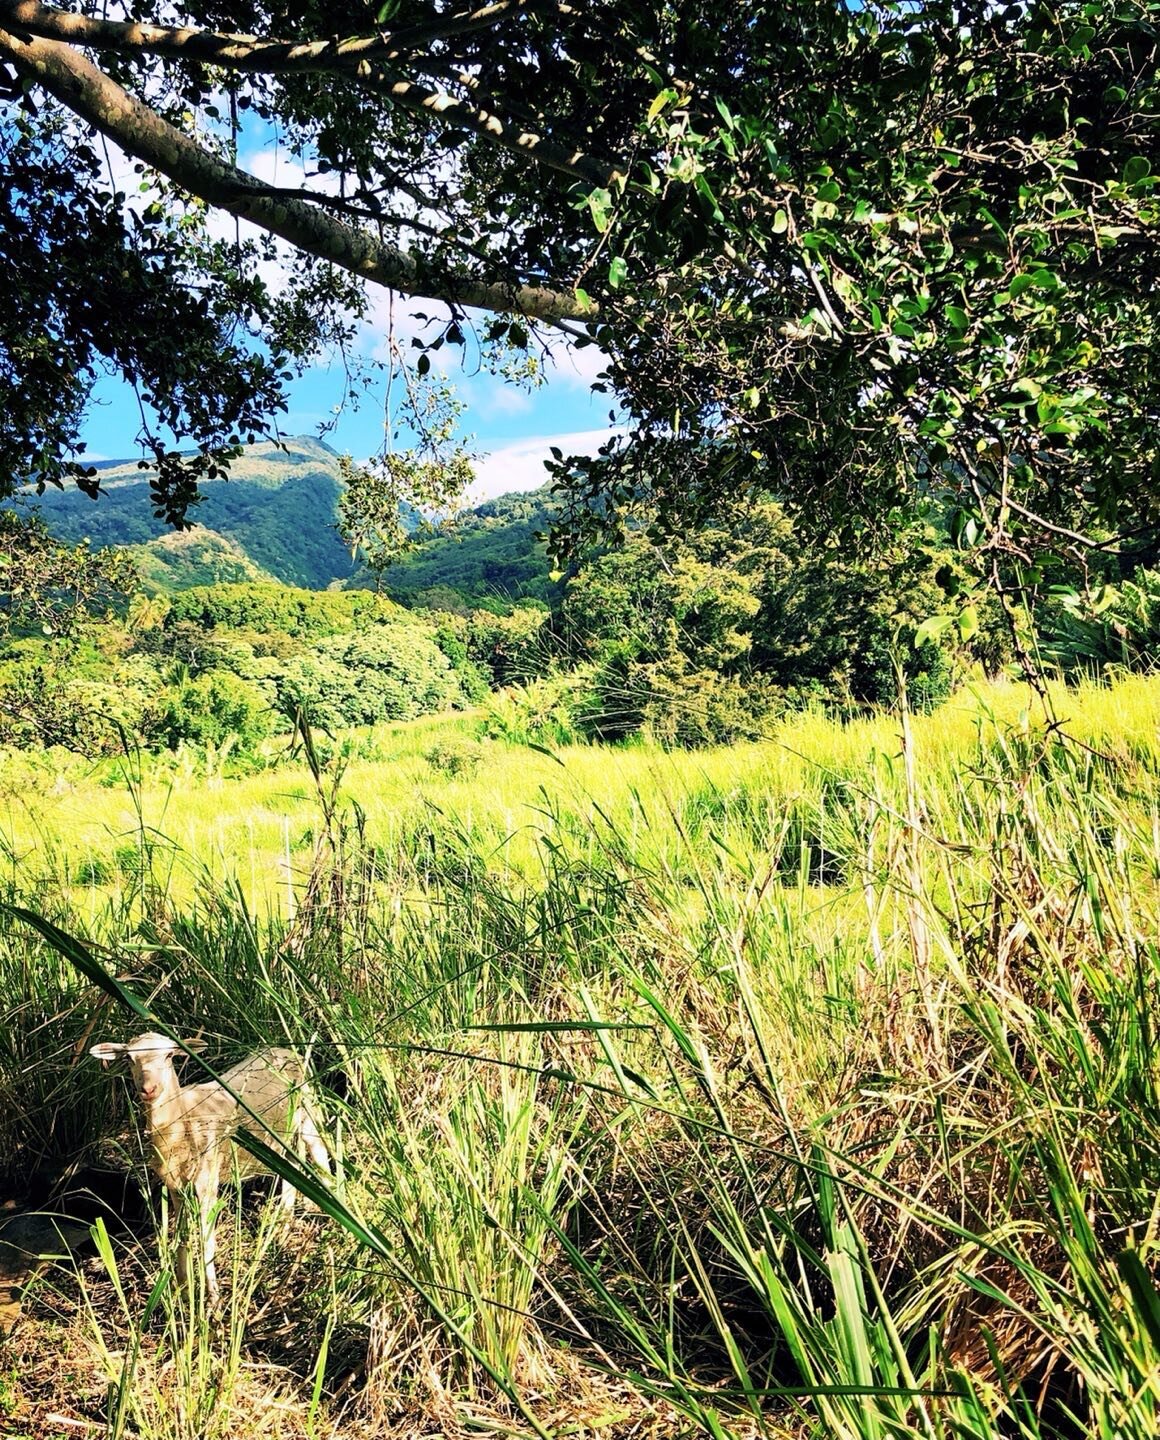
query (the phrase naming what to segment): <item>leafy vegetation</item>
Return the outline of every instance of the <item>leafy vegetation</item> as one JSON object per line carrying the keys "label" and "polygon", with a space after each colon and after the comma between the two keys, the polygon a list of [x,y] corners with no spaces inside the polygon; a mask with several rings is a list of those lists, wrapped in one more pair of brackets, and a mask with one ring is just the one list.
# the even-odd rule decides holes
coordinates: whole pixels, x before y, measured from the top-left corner
{"label": "leafy vegetation", "polygon": [[[62,546],[34,523],[25,560],[8,562],[9,604],[16,624],[0,660],[2,735],[12,743],[117,746],[128,736],[147,746],[208,745],[215,757],[235,718],[234,761],[263,764],[270,736],[286,733],[296,707],[329,730],[478,702],[496,691],[487,722],[499,734],[548,744],[583,737],[614,741],[642,732],[671,745],[704,745],[752,735],[784,709],[819,704],[846,714],[898,700],[900,680],[913,708],[936,706],[969,674],[995,675],[1017,661],[1028,671],[1046,664],[1067,675],[1149,667],[1156,643],[1155,579],[1126,548],[1107,546],[1098,560],[1060,562],[1027,576],[1017,603],[977,581],[969,543],[956,543],[957,512],[932,503],[904,519],[871,551],[817,539],[774,500],[751,505],[726,525],[706,526],[681,539],[657,524],[631,526],[616,546],[597,547],[553,573],[538,528],[552,523],[553,497],[544,492],[492,501],[433,534],[417,529],[404,556],[386,571],[386,585],[403,604],[366,587],[311,592],[264,579],[236,547],[197,531],[153,543],[146,556],[169,550],[181,582],[213,580],[137,597],[128,554]],[[310,451],[290,450],[268,474],[263,454],[252,453],[253,488],[283,496],[288,474],[310,470]],[[48,553],[69,558],[71,579],[54,581]],[[108,577],[115,571],[125,596],[114,615]],[[15,515],[7,516],[13,543],[25,533]],[[78,624],[102,596],[103,614]]]}
{"label": "leafy vegetation", "polygon": [[[0,510],[0,900],[0,1179],[0,1272],[30,1283],[0,1300],[0,1321],[26,1313],[0,1358],[0,1420],[41,1436],[60,1426],[164,1440],[405,1434],[898,1440],[1152,1440],[1160,1422],[1160,1119],[1153,1030],[1160,979],[1160,710],[1157,518],[1157,15],[1154,0],[676,6],[664,1],[355,7],[185,5],[129,21],[0,0],[0,246],[11,303],[0,317],[0,493],[51,518]],[[320,1212],[289,1235],[238,1200],[221,1225],[230,1261],[224,1308],[173,1278],[171,1236],[129,1222],[144,1143],[86,1049],[143,1024],[212,1037],[218,1066],[259,1042],[291,1043],[311,1058],[335,1148],[334,1186],[271,1154]],[[471,476],[461,405],[431,355],[447,346],[522,385],[538,380],[547,327],[600,350],[626,425],[590,460],[553,454],[551,496],[504,497],[407,547],[419,515],[445,512]],[[383,451],[359,466],[312,441],[265,445],[293,374],[328,348],[363,386],[351,344],[370,282],[449,305],[407,349],[390,326]],[[83,464],[77,440],[94,380],[110,368],[137,389],[142,466]],[[234,163],[254,125],[293,144],[303,186],[274,188]],[[106,183],[105,137],[143,166],[132,199]],[[206,206],[250,222],[226,241]]]}
{"label": "leafy vegetation", "polygon": [[[876,528],[933,491],[953,502],[984,542],[978,568],[1014,594],[1043,544],[1080,545],[1111,524],[1130,531],[1156,523],[1155,373],[1158,74],[1154,0],[1067,0],[996,7],[986,0],[820,7],[812,0],[703,6],[693,18],[665,0],[495,8],[480,16],[429,3],[387,14],[355,5],[338,40],[326,6],[207,9],[193,0],[168,16],[177,30],[75,14],[29,0],[2,0],[0,42],[10,100],[0,241],[17,283],[0,354],[6,391],[4,474],[53,481],[64,472],[93,376],[107,363],[140,386],[157,507],[180,524],[198,485],[277,414],[286,377],[325,343],[344,351],[371,282],[451,307],[410,356],[390,354],[413,430],[399,450],[394,419],[370,474],[439,494],[467,478],[428,351],[450,345],[522,379],[536,359],[537,322],[600,345],[609,360],[605,381],[633,423],[596,463],[558,463],[570,503],[562,536],[615,526],[641,497],[674,528],[771,493],[823,527]],[[309,178],[292,196],[233,164],[249,119],[291,136]],[[288,242],[296,256],[276,293],[263,280],[268,244],[217,241],[203,202]],[[107,189],[90,125],[159,177],[133,207]],[[464,308],[493,312],[471,336]],[[202,448],[187,458],[176,447],[188,435]]]}
{"label": "leafy vegetation", "polygon": [[137,569],[143,589],[151,593],[172,592],[203,585],[273,581],[274,577],[261,570],[246,554],[238,543],[210,531],[189,529],[161,536],[145,545],[131,547],[131,558]]}
{"label": "leafy vegetation", "polygon": [[455,517],[441,532],[429,537],[413,536],[413,544],[384,572],[381,583],[386,592],[405,604],[439,611],[464,612],[470,608],[505,608],[527,598],[552,606],[560,597],[560,587],[553,579],[543,535],[550,529],[556,509],[545,489],[531,493],[504,495],[485,502]]}

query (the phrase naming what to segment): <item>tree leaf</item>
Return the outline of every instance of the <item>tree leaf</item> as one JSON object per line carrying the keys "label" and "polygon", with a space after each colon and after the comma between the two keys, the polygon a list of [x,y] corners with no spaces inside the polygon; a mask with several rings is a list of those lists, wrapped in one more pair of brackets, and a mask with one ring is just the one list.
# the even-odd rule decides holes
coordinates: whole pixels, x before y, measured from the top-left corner
{"label": "tree leaf", "polygon": [[978,633],[980,627],[977,609],[972,605],[967,605],[960,612],[957,618],[957,625],[961,641],[966,643]]}
{"label": "tree leaf", "polygon": [[947,614],[930,616],[918,626],[915,632],[913,644],[916,650],[926,644],[935,642],[945,634],[955,622],[954,617]]}

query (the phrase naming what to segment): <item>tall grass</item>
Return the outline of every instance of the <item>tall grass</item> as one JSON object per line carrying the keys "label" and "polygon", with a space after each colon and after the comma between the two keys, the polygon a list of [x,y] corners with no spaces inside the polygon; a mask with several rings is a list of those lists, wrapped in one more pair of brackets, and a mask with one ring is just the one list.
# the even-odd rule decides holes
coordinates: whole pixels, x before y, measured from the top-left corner
{"label": "tall grass", "polygon": [[[135,1242],[102,1240],[103,1289],[88,1289],[92,1363],[108,1370],[134,1332],[133,1369],[119,1368],[104,1423],[158,1436],[212,1393],[223,1414],[247,1412],[256,1366],[276,1366],[290,1434],[343,1425],[340,1400],[394,1424],[552,1434],[589,1426],[856,1437],[1154,1436],[1160,1395],[1160,1304],[1156,1289],[1160,1130],[1155,1032],[1160,961],[1160,683],[1132,680],[1055,697],[1060,719],[1038,720],[1020,692],[999,686],[930,716],[840,725],[802,716],[765,743],[687,756],[577,749],[555,756],[498,744],[471,782],[438,773],[422,758],[437,727],[401,733],[394,762],[350,761],[337,788],[318,765],[218,786],[209,797],[172,792],[147,773],[90,822],[143,856],[135,871],[78,886],[74,860],[91,842],[83,828],[8,870],[8,899],[47,911],[166,1026],[216,1035],[222,1065],[259,1039],[292,1042],[310,1055],[337,1142],[340,1178],[294,1267],[270,1262],[263,1229],[238,1210],[226,1325],[184,1312]],[[24,925],[7,921],[0,963],[12,1011],[0,1032],[0,1159],[11,1178],[108,1147],[123,1126],[120,1097],[82,1056],[90,1037],[135,1025]],[[259,1319],[274,1304],[295,1317],[273,1347]],[[51,839],[58,794],[23,809]],[[9,848],[30,854],[18,825]]]}

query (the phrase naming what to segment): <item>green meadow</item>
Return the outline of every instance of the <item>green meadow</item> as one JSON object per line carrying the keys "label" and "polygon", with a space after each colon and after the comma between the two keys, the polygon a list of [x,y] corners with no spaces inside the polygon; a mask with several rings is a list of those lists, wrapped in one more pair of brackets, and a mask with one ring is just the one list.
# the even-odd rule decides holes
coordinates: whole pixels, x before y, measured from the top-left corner
{"label": "green meadow", "polygon": [[147,1029],[122,1003],[128,994],[165,1030],[208,1039],[215,1069],[260,1043],[291,1043],[309,1058],[337,1169],[315,1210],[279,1228],[261,1193],[226,1191],[219,1220],[220,1309],[173,1279],[169,1241],[106,1208],[25,1281],[0,1361],[0,1432],[172,1437],[425,1435],[600,1436],[1153,1437],[1160,1403],[1160,1310],[1155,1291],[1160,1147],[1155,1034],[1160,953],[1160,676],[1035,693],[1010,681],[965,689],[933,713],[838,721],[807,711],[733,746],[675,753],[645,744],[540,748],[490,738],[474,712],[303,740],[261,773],[233,779],[203,754],[99,759],[9,752],[0,771],[3,899],[47,924],[4,911],[0,955],[0,1197],[31,1195],[50,1212],[77,1174],[121,1175],[156,1208],[127,1085],[86,1056],[89,1044]]}

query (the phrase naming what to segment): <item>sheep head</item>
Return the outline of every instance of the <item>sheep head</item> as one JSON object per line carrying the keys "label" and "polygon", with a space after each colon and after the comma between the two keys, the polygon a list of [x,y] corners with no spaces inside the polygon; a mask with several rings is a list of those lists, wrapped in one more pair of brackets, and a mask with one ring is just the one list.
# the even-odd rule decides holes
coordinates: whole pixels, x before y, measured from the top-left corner
{"label": "sheep head", "polygon": [[146,1032],[124,1044],[103,1042],[91,1047],[90,1053],[105,1065],[123,1056],[128,1060],[135,1089],[143,1103],[151,1103],[163,1097],[176,1086],[176,1073],[173,1065],[174,1057],[180,1054],[204,1049],[204,1041],[194,1039],[178,1042],[156,1032]]}

